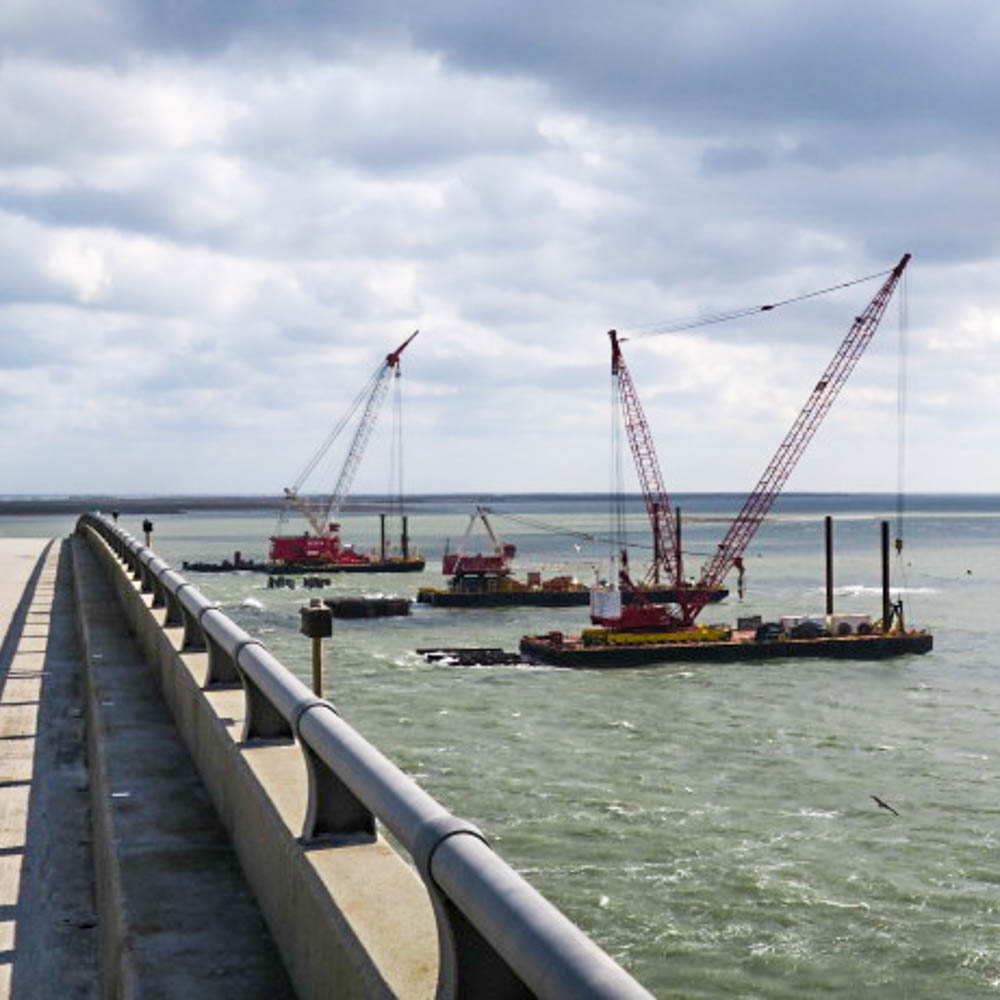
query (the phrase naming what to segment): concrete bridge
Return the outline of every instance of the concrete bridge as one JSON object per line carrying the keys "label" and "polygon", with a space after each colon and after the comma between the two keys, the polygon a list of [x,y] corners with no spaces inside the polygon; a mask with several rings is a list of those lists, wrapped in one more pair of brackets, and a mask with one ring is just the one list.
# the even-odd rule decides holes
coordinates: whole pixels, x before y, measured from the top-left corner
{"label": "concrete bridge", "polygon": [[0,825],[0,997],[384,998],[647,998],[651,995],[499,858],[473,824],[452,815],[340,718],[334,705],[318,697],[150,549],[97,514],[83,516],[68,540],[0,539]]}

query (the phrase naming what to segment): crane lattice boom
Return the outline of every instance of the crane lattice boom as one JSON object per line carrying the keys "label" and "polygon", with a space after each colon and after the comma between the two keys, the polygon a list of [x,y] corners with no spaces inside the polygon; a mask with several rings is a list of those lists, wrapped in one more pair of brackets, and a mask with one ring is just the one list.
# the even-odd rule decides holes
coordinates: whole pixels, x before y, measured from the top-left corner
{"label": "crane lattice boom", "polygon": [[861,315],[857,316],[835,355],[813,390],[794,423],[711,559],[704,566],[698,587],[718,586],[733,567],[738,566],[748,545],[831,406],[873,337],[911,255],[905,254]]}
{"label": "crane lattice boom", "polygon": [[398,365],[390,365],[388,360],[381,369],[358,425],[334,489],[326,504],[323,521],[326,525],[337,520],[344,502],[348,495],[363,455],[379,414],[393,374],[398,374]]}
{"label": "crane lattice boom", "polygon": [[661,568],[667,580],[676,581],[682,577],[681,553],[676,549],[676,531],[670,499],[665,489],[653,438],[632,379],[620,348],[617,332],[613,330],[607,332],[611,342],[612,358],[612,376],[617,389],[622,409],[623,419],[652,530],[654,550],[652,570],[657,577]]}

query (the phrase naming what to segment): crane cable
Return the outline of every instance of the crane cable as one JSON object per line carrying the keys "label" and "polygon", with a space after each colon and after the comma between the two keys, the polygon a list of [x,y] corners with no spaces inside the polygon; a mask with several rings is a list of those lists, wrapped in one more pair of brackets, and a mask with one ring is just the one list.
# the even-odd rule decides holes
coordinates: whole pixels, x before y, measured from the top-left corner
{"label": "crane cable", "polygon": [[625,328],[634,334],[631,339],[641,339],[647,337],[679,332],[768,312],[781,307],[837,291],[883,277],[891,272],[891,268],[881,272],[850,280],[828,287],[766,304],[741,308],[692,321],[666,326],[655,324],[645,324],[639,327]]}
{"label": "crane cable", "polygon": [[624,487],[624,449],[622,441],[622,406],[615,375],[611,376],[611,412],[612,446],[610,458],[612,488],[609,495],[609,538],[608,536],[610,578],[617,584],[619,572],[627,567],[620,565],[623,559],[627,559],[628,539],[626,521]]}
{"label": "crane cable", "polygon": [[[903,559],[904,535],[906,453],[906,427],[908,374],[907,370],[909,313],[907,277],[904,273],[900,289],[899,302],[899,325],[897,367],[897,480],[895,549],[897,560],[897,573],[900,584],[897,590],[906,589],[906,565]],[[897,591],[897,601],[902,596]]]}
{"label": "crane cable", "polygon": [[[490,515],[523,525],[549,534],[573,538],[596,544],[607,544],[617,550],[616,539],[608,535],[602,535],[563,527],[535,518],[507,512],[488,506],[482,508]],[[651,543],[638,541],[628,541],[626,548],[651,551],[654,547]],[[693,550],[685,548],[685,554],[706,558],[714,554],[709,551]]]}
{"label": "crane cable", "polygon": [[286,497],[279,512],[276,532],[281,530],[282,525],[290,517],[292,506],[289,495],[299,496],[302,488],[335,442],[352,420],[365,402],[374,392],[384,373],[386,363],[382,363],[377,368],[320,445],[315,451],[293,484],[286,493]]}
{"label": "crane cable", "polygon": [[292,492],[298,492],[337,439],[365,401],[371,396],[382,377],[385,369],[384,362],[373,374],[357,395],[346,412],[338,421],[318,448],[296,480],[292,488]]}
{"label": "crane cable", "polygon": [[398,367],[394,374],[392,439],[390,454],[388,491],[390,512],[401,518],[405,512],[403,482],[403,414],[402,381]]}

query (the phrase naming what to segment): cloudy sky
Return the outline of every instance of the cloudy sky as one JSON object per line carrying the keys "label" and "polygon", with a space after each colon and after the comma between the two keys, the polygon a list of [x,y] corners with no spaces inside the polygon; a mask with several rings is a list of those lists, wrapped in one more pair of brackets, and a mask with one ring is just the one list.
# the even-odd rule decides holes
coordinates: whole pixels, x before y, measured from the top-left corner
{"label": "cloudy sky", "polygon": [[[240,0],[6,0],[0,7],[0,493],[132,492],[276,492],[291,482],[386,353],[419,328],[402,361],[407,491],[604,491],[610,486],[611,398],[607,328],[618,327],[671,491],[747,490],[755,481],[878,280],[742,321],[676,330],[694,319],[777,300],[891,268],[905,251],[914,258],[873,343],[788,485],[793,490],[896,490],[899,357],[906,357],[906,488],[925,491],[999,491],[1000,201],[1000,6],[990,1],[642,0],[556,2]],[[360,492],[389,486],[391,406],[386,406],[355,485]]]}

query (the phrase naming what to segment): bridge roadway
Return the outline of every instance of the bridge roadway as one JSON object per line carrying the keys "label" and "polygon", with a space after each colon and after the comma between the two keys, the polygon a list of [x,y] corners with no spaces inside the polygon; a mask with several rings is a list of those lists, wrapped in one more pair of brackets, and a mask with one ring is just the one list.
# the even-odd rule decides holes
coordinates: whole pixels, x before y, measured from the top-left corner
{"label": "bridge roadway", "polygon": [[87,816],[86,773],[77,659],[64,579],[57,584],[60,548],[47,539],[0,539],[0,841],[0,996],[52,996],[57,985],[69,996],[89,996],[96,978],[95,923]]}
{"label": "bridge roadway", "polygon": [[[121,997],[302,998],[597,998],[641,1000],[650,996],[500,860],[469,824],[447,813],[307,691],[263,650],[192,589],[150,551],[103,519],[85,517],[69,539],[0,539],[0,999]],[[419,876],[374,828],[371,808],[413,856]],[[290,737],[263,731],[285,727]]]}
{"label": "bridge roadway", "polygon": [[[116,951],[104,960],[118,970],[116,994],[136,996],[289,997],[294,995],[263,920],[241,874],[233,849],[204,791],[155,684],[123,626],[108,585],[87,550],[76,540],[0,539],[0,628],[5,636],[0,673],[0,998],[101,997],[102,948]],[[86,747],[87,688],[94,689],[100,739],[90,745],[108,770],[97,790]],[[96,675],[88,682],[81,668],[77,610],[87,615],[88,649]],[[115,888],[101,907],[97,881],[113,865]],[[95,821],[92,791],[103,791],[95,808],[105,813]],[[82,605],[74,596],[74,562]]]}

